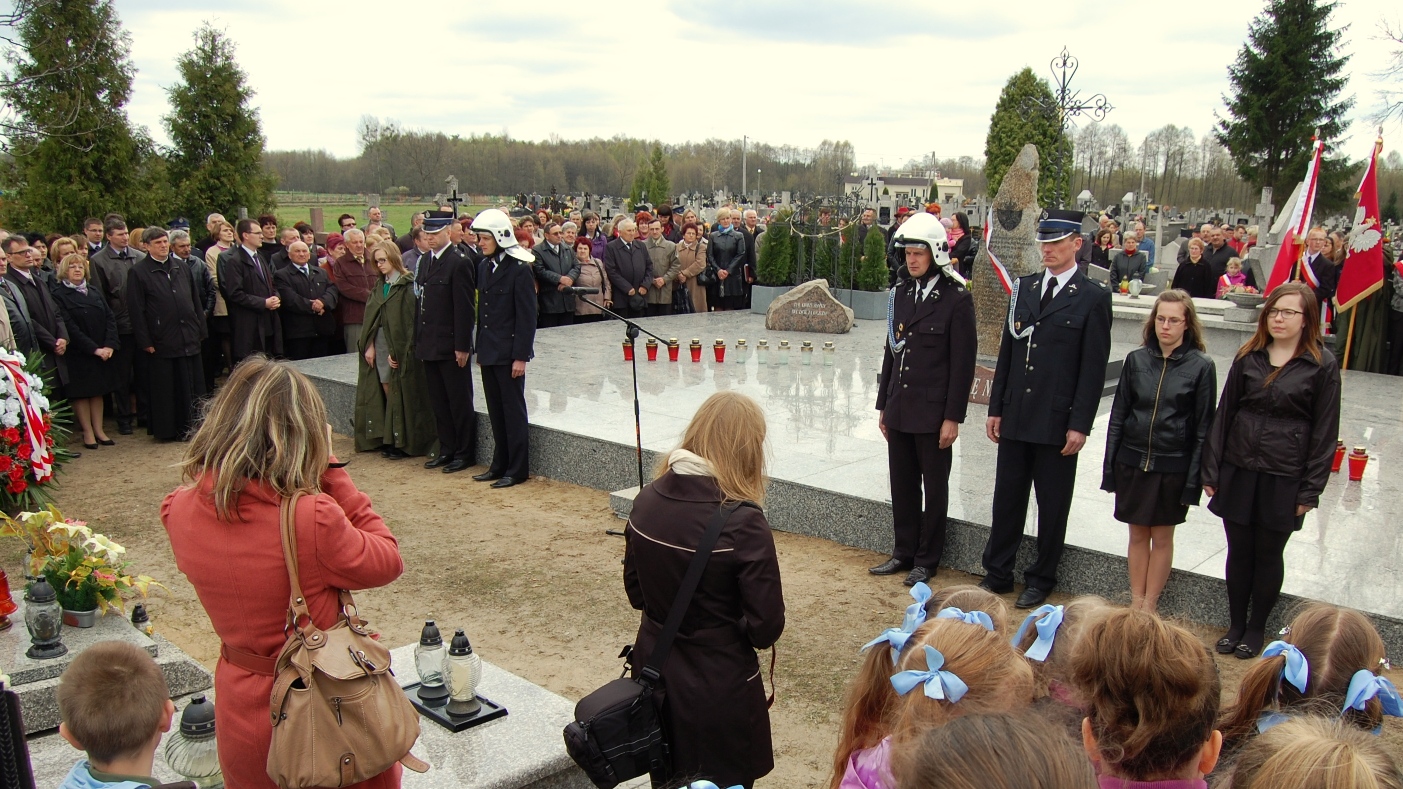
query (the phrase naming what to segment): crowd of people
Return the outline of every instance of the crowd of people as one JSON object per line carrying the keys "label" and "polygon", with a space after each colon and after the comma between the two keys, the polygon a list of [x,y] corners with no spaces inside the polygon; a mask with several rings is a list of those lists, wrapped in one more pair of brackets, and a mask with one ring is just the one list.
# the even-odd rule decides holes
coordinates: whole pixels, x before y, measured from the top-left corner
{"label": "crowd of people", "polygon": [[[1157,297],[1113,403],[1102,478],[1129,530],[1130,607],[1088,597],[1052,606],[1078,457],[1096,416],[1110,346],[1110,293],[1078,269],[1080,212],[1048,210],[1037,225],[1044,270],[1016,280],[1001,343],[985,435],[998,445],[993,518],[982,583],[931,589],[944,548],[951,447],[964,419],[974,360],[974,310],[943,222],[927,212],[907,217],[888,239],[902,261],[888,324],[877,406],[889,452],[896,551],[873,575],[903,573],[914,600],[898,625],[873,638],[845,695],[830,789],[918,789],[955,786],[1133,789],[1239,788],[1403,787],[1403,767],[1373,737],[1385,715],[1403,716],[1380,635],[1362,613],[1321,603],[1306,604],[1270,644],[1265,629],[1282,587],[1284,546],[1326,487],[1339,417],[1339,371],[1321,340],[1315,293],[1299,282],[1273,290],[1219,397],[1191,297],[1174,289]],[[240,244],[219,251],[224,227],[213,228],[215,264],[202,269],[158,227],[142,230],[146,253],[115,289],[104,274],[91,305],[119,341],[124,332],[110,297],[120,295],[136,351],[144,351],[147,416],[202,384],[205,305],[223,296],[229,346],[243,353],[210,403],[185,453],[182,484],[161,507],[178,566],[190,579],[223,643],[216,678],[221,762],[230,787],[272,786],[263,769],[271,735],[267,704],[287,623],[283,547],[274,527],[282,501],[306,493],[292,515],[301,565],[320,568],[300,581],[311,620],[324,628],[337,619],[337,590],[385,585],[404,571],[396,540],[333,456],[325,407],[310,380],[278,356],[290,332],[278,313],[295,295],[276,286],[296,274],[316,338],[353,340],[360,359],[356,446],[399,458],[439,444],[428,466],[452,471],[473,463],[470,356],[477,355],[498,453],[480,479],[513,485],[527,476],[523,381],[545,295],[572,296],[563,226],[517,220],[491,208],[465,223],[446,212],[428,212],[414,232],[414,272],[388,231],[345,229],[342,245],[360,247],[361,281],[337,258],[316,278],[315,246],[296,237],[265,258],[259,250],[269,228],[244,219],[233,228]],[[678,786],[698,778],[747,788],[774,768],[761,651],[781,638],[786,622],[779,561],[764,510],[766,429],[763,408],[741,393],[724,391],[705,401],[637,501],[625,532],[624,591],[641,618],[631,663],[637,673],[646,663],[705,533],[719,516],[720,531],[660,674],[671,763],[653,774],[654,786]],[[145,776],[172,711],[145,654],[129,650],[73,662],[58,690],[66,737],[90,756],[71,773],[67,787],[102,786],[114,775]],[[1156,604],[1168,577],[1174,528],[1204,493],[1226,527],[1229,626],[1215,650],[1253,663],[1227,705],[1211,654],[1193,634],[1159,617]],[[601,272],[634,314],[649,314],[661,286],[634,271],[659,265],[636,254],[637,217],[618,220]],[[1015,623],[1008,603],[1030,492],[1039,502],[1037,551],[1014,606],[1029,612]],[[109,219],[93,258],[129,262],[128,230]],[[221,592],[230,570],[268,579],[256,596],[234,600]],[[400,768],[393,766],[360,787],[397,787]],[[744,261],[744,236],[713,241]],[[73,253],[59,286],[79,291]],[[112,713],[92,725],[95,692]],[[364,292],[359,312],[345,312],[346,299]],[[737,297],[720,287],[714,294],[723,309]],[[325,315],[343,307],[339,330]]]}

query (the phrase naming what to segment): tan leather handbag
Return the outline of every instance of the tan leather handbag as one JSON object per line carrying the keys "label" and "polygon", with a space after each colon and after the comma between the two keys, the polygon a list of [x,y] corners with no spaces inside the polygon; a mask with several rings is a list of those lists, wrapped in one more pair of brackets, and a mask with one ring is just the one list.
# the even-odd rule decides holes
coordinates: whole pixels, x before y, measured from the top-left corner
{"label": "tan leather handbag", "polygon": [[429,766],[409,753],[419,734],[419,716],[390,671],[390,650],[369,635],[348,591],[340,591],[340,613],[336,625],[323,631],[312,621],[299,583],[295,505],[300,493],[282,502],[280,513],[282,545],[291,586],[288,639],[276,661],[276,677],[271,697],[272,738],[267,761],[267,774],[281,789],[307,789],[311,787],[345,787],[381,774],[398,762],[417,772],[425,772]]}

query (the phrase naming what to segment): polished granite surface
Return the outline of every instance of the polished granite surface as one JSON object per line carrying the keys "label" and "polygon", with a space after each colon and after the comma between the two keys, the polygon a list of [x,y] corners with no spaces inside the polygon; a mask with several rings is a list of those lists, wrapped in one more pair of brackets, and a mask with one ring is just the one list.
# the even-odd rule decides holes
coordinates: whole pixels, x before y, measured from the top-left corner
{"label": "polished granite surface", "polygon": [[[682,339],[682,361],[670,363],[661,347],[658,362],[647,362],[639,341],[638,379],[644,449],[664,452],[675,446],[691,414],[712,392],[732,388],[760,401],[769,422],[770,474],[778,480],[876,502],[889,501],[887,459],[874,408],[884,324],[863,320],[847,335],[813,335],[765,331],[762,316],[737,312],[644,319],[638,324],[661,336]],[[1397,378],[1346,372],[1341,436],[1349,445],[1366,444],[1371,458],[1362,482],[1349,482],[1343,472],[1332,477],[1320,505],[1288,545],[1285,593],[1328,600],[1392,617],[1403,617],[1403,575],[1399,574],[1403,501],[1397,480],[1386,474],[1403,434],[1403,392]],[[527,370],[527,403],[533,425],[627,446],[634,443],[631,372],[621,355],[622,325],[612,322],[538,331],[535,360]],[[1124,557],[1126,527],[1112,518],[1113,496],[1098,489],[1110,399],[1106,398],[1080,462],[1067,542]],[[984,437],[985,407],[972,404],[953,456],[950,517],[978,525],[990,522],[996,447]],[[1221,521],[1197,506],[1176,534],[1175,568],[1221,579],[1226,550]],[[805,367],[797,347],[806,338],[820,348],[826,339],[835,342],[834,366],[824,367],[821,349]],[[310,363],[325,376],[355,376],[347,356]],[[759,365],[752,347],[762,338],[770,341],[769,364]],[[710,346],[717,337],[727,340],[727,362],[715,363]],[[691,363],[686,346],[694,336],[703,342],[703,362]],[[780,339],[790,339],[789,365],[775,365]],[[735,363],[735,340],[742,337],[752,346],[743,363]],[[1212,347],[1221,383],[1231,359]],[[1123,585],[1123,562],[1104,569]],[[1030,503],[1027,533],[1033,534],[1037,507]],[[1122,358],[1131,346],[1117,342],[1111,358]],[[486,412],[479,389],[477,411]]]}

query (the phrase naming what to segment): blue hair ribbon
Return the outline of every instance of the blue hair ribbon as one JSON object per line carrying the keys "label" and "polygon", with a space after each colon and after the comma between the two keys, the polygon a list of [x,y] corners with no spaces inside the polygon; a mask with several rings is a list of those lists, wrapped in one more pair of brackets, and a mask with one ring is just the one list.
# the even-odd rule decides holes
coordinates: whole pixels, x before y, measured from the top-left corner
{"label": "blue hair ribbon", "polygon": [[[692,782],[687,789],[719,789],[719,787],[713,782],[706,780],[700,780]],[[727,788],[729,789],[743,789],[739,784],[734,786]]]}
{"label": "blue hair ribbon", "polygon": [[1030,625],[1036,628],[1037,638],[1024,653],[1028,659],[1045,663],[1054,644],[1056,635],[1064,619],[1064,606],[1045,604],[1027,616],[1012,639],[1012,643],[1015,647],[1022,641]]}
{"label": "blue hair ribbon", "polygon": [[1279,711],[1271,710],[1263,710],[1259,716],[1257,726],[1258,733],[1264,733],[1274,727],[1291,719],[1291,716]]}
{"label": "blue hair ribbon", "polygon": [[890,644],[892,651],[892,661],[894,666],[898,662],[900,654],[910,637],[926,620],[926,604],[932,596],[932,592],[928,585],[923,582],[918,582],[912,586],[910,593],[915,602],[906,608],[902,625],[898,628],[888,628],[877,637],[863,646],[862,652],[884,642]]}
{"label": "blue hair ribbon", "polygon": [[942,610],[936,615],[936,619],[955,619],[969,624],[982,626],[991,632],[996,629],[991,618],[986,612],[978,610],[966,612],[956,607],[950,607]]}
{"label": "blue hair ribbon", "polygon": [[906,670],[892,676],[890,681],[898,694],[905,695],[919,685],[924,685],[924,692],[927,697],[938,700],[945,699],[953,703],[957,702],[968,692],[968,686],[954,673],[942,669],[945,660],[943,654],[929,644],[924,647],[928,671]]}
{"label": "blue hair ribbon", "polygon": [[1375,674],[1367,669],[1361,669],[1353,675],[1347,691],[1342,714],[1350,709],[1363,711],[1368,700],[1377,697],[1381,703],[1384,714],[1396,717],[1403,717],[1403,703],[1395,686],[1389,679]]}
{"label": "blue hair ribbon", "polygon": [[1295,645],[1278,640],[1270,643],[1261,653],[1261,658],[1267,658],[1283,655],[1285,659],[1281,674],[1282,678],[1297,688],[1303,695],[1306,691],[1309,675],[1309,666],[1305,656]]}

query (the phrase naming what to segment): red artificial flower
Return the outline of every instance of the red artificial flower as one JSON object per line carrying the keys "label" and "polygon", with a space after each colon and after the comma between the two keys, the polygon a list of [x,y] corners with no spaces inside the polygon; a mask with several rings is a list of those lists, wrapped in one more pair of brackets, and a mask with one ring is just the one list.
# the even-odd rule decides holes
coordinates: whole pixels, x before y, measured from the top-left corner
{"label": "red artificial flower", "polygon": [[7,443],[14,444],[19,444],[21,436],[17,428],[11,428],[6,428],[2,431],[0,431],[0,435]]}
{"label": "red artificial flower", "polygon": [[16,447],[16,455],[21,459],[28,459],[32,453],[32,447],[27,442]]}
{"label": "red artificial flower", "polygon": [[9,478],[13,481],[22,480],[26,472],[24,464],[15,464],[9,469],[8,474]]}
{"label": "red artificial flower", "polygon": [[28,487],[27,483],[22,479],[11,482],[6,486],[6,490],[13,495],[17,495],[23,493]]}
{"label": "red artificial flower", "polygon": [[0,454],[0,472],[6,472],[13,466],[14,462],[13,458],[7,454]]}

